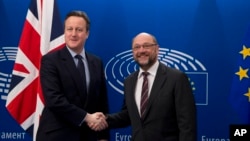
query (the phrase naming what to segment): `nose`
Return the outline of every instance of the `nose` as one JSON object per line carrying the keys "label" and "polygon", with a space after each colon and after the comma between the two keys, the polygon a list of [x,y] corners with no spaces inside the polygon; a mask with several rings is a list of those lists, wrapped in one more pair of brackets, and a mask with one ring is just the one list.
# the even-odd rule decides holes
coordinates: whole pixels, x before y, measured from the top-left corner
{"label": "nose", "polygon": [[142,52],[146,51],[148,49],[146,49],[142,46],[140,46],[140,49],[139,47],[137,51]]}
{"label": "nose", "polygon": [[72,35],[76,35],[77,31],[76,30],[72,30]]}

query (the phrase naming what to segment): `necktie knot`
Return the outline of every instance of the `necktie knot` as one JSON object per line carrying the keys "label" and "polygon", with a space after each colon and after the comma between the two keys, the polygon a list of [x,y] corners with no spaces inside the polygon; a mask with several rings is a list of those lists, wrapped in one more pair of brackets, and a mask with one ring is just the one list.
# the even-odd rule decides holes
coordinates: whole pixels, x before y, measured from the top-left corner
{"label": "necktie knot", "polygon": [[78,54],[74,56],[76,57],[75,58],[79,59],[80,60],[84,58],[80,55]]}
{"label": "necktie knot", "polygon": [[149,72],[142,72],[142,74],[145,78],[146,77],[149,75]]}

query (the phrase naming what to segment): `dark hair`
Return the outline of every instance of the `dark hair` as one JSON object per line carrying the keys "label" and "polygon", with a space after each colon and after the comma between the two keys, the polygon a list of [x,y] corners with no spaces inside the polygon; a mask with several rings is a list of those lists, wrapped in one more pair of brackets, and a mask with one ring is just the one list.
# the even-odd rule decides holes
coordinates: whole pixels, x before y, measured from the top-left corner
{"label": "dark hair", "polygon": [[87,14],[83,11],[72,11],[68,13],[65,18],[64,22],[70,17],[72,16],[81,17],[86,21],[86,30],[89,31],[90,27],[90,20]]}

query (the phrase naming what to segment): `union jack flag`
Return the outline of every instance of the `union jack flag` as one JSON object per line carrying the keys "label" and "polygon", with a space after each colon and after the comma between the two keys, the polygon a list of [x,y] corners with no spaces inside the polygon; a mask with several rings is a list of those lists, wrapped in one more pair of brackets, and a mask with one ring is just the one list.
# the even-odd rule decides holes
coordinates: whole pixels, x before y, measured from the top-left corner
{"label": "union jack flag", "polygon": [[55,0],[31,0],[30,6],[27,13],[22,33],[20,40],[17,54],[12,74],[12,78],[11,82],[10,91],[7,97],[6,106],[7,109],[11,115],[24,130],[33,135],[33,140],[35,140],[37,130],[40,116],[44,106],[44,102],[40,86],[39,76],[40,62],[41,57],[45,54],[51,51],[59,48],[65,45],[64,40],[63,29],[62,25],[56,4]]}

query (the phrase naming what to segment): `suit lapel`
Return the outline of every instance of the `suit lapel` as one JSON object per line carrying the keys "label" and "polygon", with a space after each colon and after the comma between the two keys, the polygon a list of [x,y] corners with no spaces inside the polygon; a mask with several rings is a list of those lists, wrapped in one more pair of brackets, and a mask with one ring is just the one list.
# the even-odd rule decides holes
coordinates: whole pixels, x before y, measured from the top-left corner
{"label": "suit lapel", "polygon": [[83,86],[81,85],[82,83],[82,81],[80,77],[79,77],[80,75],[77,69],[74,61],[71,55],[66,47],[64,47],[61,51],[61,56],[60,54],[61,59],[63,62],[66,68],[66,69],[72,77],[73,81],[74,81],[76,86],[79,91],[80,96],[82,100],[84,100],[86,95],[87,94],[81,94],[84,90]]}
{"label": "suit lapel", "polygon": [[147,107],[148,110],[146,111],[145,116],[146,117],[151,106],[154,101],[158,95],[160,90],[162,86],[165,82],[167,78],[166,77],[166,67],[164,66],[165,65],[160,63],[157,71],[155,79],[153,84],[152,89],[150,93],[150,95]]}
{"label": "suit lapel", "polygon": [[134,114],[138,117],[135,119],[140,119],[140,116],[137,105],[136,106],[135,94],[135,90],[138,78],[139,71],[138,71],[134,73],[130,81],[128,86],[131,86],[127,89],[129,90],[128,94],[130,95],[126,98],[128,99],[132,99],[131,100],[132,107],[136,107],[132,109]]}
{"label": "suit lapel", "polygon": [[[95,65],[96,64],[93,59],[92,56],[87,53],[86,54],[86,58],[88,63],[89,75],[89,80],[90,78],[89,82],[90,80],[89,85],[89,92],[90,92],[92,87],[94,86],[94,82],[96,75],[95,75],[97,72],[96,73],[97,69]],[[98,71],[100,71],[99,69]]]}
{"label": "suit lapel", "polygon": [[94,85],[96,78],[95,79],[96,75],[94,74],[98,73],[95,71],[97,71],[97,67],[94,65],[96,65],[95,61],[94,61],[92,56],[90,54],[86,53],[85,53],[88,64],[89,74],[89,85],[88,89],[89,89],[88,93],[86,95],[86,101],[85,106],[87,105],[89,101],[88,99],[91,99],[92,94],[91,96],[91,94],[94,87],[95,89],[95,83]]}

